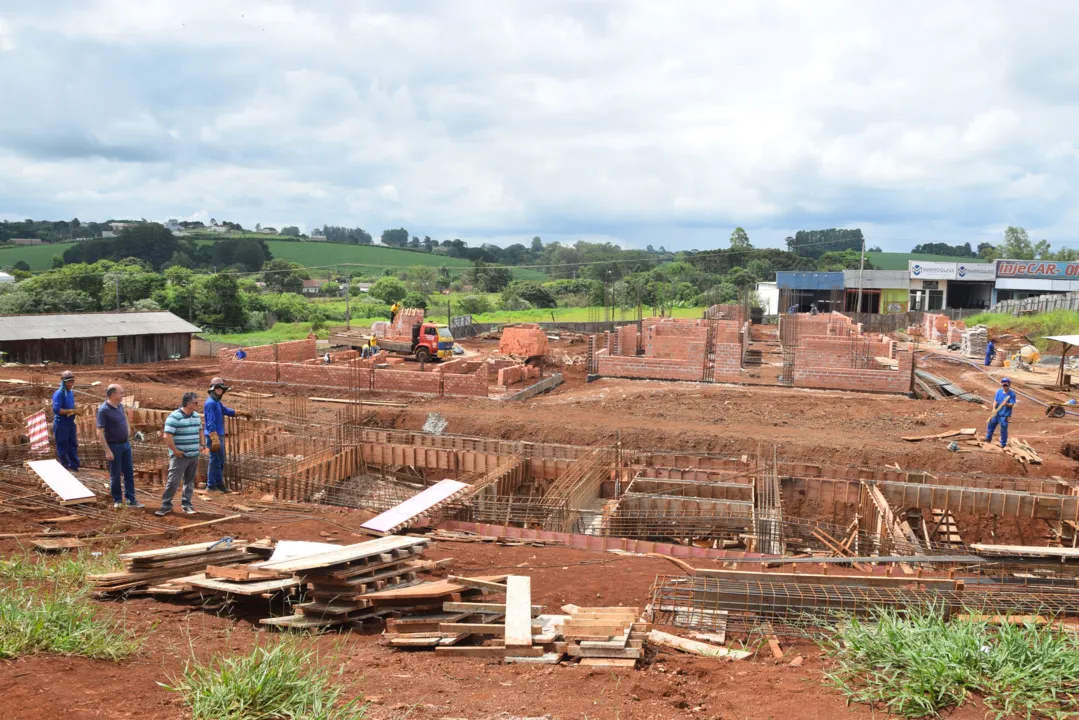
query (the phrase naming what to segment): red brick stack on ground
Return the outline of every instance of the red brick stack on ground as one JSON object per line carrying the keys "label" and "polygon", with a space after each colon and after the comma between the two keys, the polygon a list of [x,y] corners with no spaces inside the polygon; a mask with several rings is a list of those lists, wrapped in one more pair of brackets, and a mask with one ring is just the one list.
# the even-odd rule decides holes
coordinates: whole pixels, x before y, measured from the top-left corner
{"label": "red brick stack on ground", "polygon": [[548,349],[548,341],[545,331],[536,324],[532,323],[507,327],[503,329],[498,349],[501,354],[527,358],[544,356]]}

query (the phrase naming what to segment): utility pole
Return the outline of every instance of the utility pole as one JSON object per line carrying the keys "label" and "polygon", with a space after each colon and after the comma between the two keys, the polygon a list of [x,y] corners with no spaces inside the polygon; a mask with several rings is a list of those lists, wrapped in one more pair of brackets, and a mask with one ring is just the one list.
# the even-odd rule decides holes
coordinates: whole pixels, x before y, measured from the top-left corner
{"label": "utility pole", "polygon": [[118,313],[121,309],[120,302],[120,278],[119,274],[115,274],[115,281],[116,309]]}
{"label": "utility pole", "polygon": [[350,321],[351,317],[350,310],[350,302],[351,294],[350,290],[351,282],[351,277],[347,277],[345,285],[346,295],[346,329],[350,329]]}
{"label": "utility pole", "polygon": [[860,261],[857,300],[857,305],[856,309],[858,322],[861,323],[862,305],[863,277],[864,270],[865,252],[866,245],[864,236],[863,236]]}

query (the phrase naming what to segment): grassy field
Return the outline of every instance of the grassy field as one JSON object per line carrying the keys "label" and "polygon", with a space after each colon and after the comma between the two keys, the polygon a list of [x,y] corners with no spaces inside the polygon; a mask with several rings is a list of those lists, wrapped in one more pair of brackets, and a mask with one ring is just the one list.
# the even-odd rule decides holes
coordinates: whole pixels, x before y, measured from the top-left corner
{"label": "grassy field", "polygon": [[908,270],[908,260],[926,261],[980,263],[985,262],[979,258],[961,258],[957,257],[922,253],[872,252],[866,252],[866,260],[871,263],[875,269],[890,270]]}
{"label": "grassy field", "polygon": [[[266,240],[267,245],[275,258],[280,258],[312,267],[322,268],[326,266],[351,266],[353,270],[360,270],[372,275],[380,274],[384,268],[401,269],[413,266],[448,267],[455,277],[473,265],[468,260],[393,248],[321,242],[296,242],[280,240]],[[52,257],[62,254],[72,243],[58,243],[50,245],[10,247],[0,248],[0,267],[10,267],[20,260],[25,261],[34,272],[50,269]],[[542,281],[546,280],[545,274],[536,270],[514,268],[512,272],[515,278]],[[316,271],[315,275],[326,275],[332,267],[322,272]],[[200,242],[210,243],[214,241],[200,238]]]}
{"label": "grassy field", "polygon": [[49,245],[25,246],[0,247],[0,268],[9,268],[20,260],[25,261],[30,267],[33,272],[50,269],[52,257],[58,255],[62,256],[65,249],[75,243],[60,243]]}

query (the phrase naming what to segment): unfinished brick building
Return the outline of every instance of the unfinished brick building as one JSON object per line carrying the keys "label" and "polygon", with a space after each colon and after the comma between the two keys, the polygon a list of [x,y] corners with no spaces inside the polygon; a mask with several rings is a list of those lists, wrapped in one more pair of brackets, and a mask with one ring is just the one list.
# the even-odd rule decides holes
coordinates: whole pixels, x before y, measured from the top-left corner
{"label": "unfinished brick building", "polygon": [[778,327],[756,325],[743,321],[741,313],[712,310],[701,320],[650,319],[618,328],[615,332],[594,336],[590,345],[592,374],[599,376],[643,379],[787,385],[797,387],[895,393],[911,392],[913,359],[910,350],[898,350],[894,341],[882,335],[864,335],[861,326],[842,314],[781,316]]}
{"label": "unfinished brick building", "polygon": [[330,352],[331,363],[327,365],[317,354],[314,338],[296,341],[246,348],[247,359],[236,361],[234,351],[224,350],[219,354],[220,375],[229,381],[331,388],[353,392],[403,392],[442,396],[483,397],[497,399],[523,399],[561,384],[562,376],[557,374],[541,379],[539,370],[510,359],[457,359],[423,366],[383,352],[364,360],[356,350]]}

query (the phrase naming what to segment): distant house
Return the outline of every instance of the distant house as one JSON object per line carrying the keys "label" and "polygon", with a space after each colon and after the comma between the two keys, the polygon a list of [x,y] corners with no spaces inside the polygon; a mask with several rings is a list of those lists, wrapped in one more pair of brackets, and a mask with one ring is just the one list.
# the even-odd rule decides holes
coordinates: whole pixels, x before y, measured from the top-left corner
{"label": "distant house", "polygon": [[117,232],[109,230],[111,231],[102,231],[101,236],[103,238],[113,238],[117,236]]}
{"label": "distant house", "polygon": [[277,229],[270,227],[262,227],[260,232],[264,234],[275,235],[279,234]]}
{"label": "distant house", "polygon": [[213,232],[223,233],[229,233],[231,229],[229,226],[216,224],[210,227]]}
{"label": "distant house", "polygon": [[358,288],[359,292],[368,293],[373,285],[373,283],[367,282],[353,282],[350,287]]}
{"label": "distant house", "polygon": [[186,229],[175,219],[169,219],[165,224],[165,228],[173,232],[182,232]]}
{"label": "distant house", "polygon": [[12,238],[9,240],[10,244],[23,246],[38,245],[42,244],[42,240],[38,238]]}
{"label": "distant house", "polygon": [[0,271],[0,284],[11,283],[15,282],[15,278],[11,275]]}
{"label": "distant house", "polygon": [[128,222],[114,222],[110,224],[113,232],[117,234],[121,232],[125,229],[134,227],[140,223]]}
{"label": "distant house", "polygon": [[322,289],[322,282],[318,280],[308,279],[303,281],[303,286],[302,291],[304,295],[317,295],[321,293]]}

